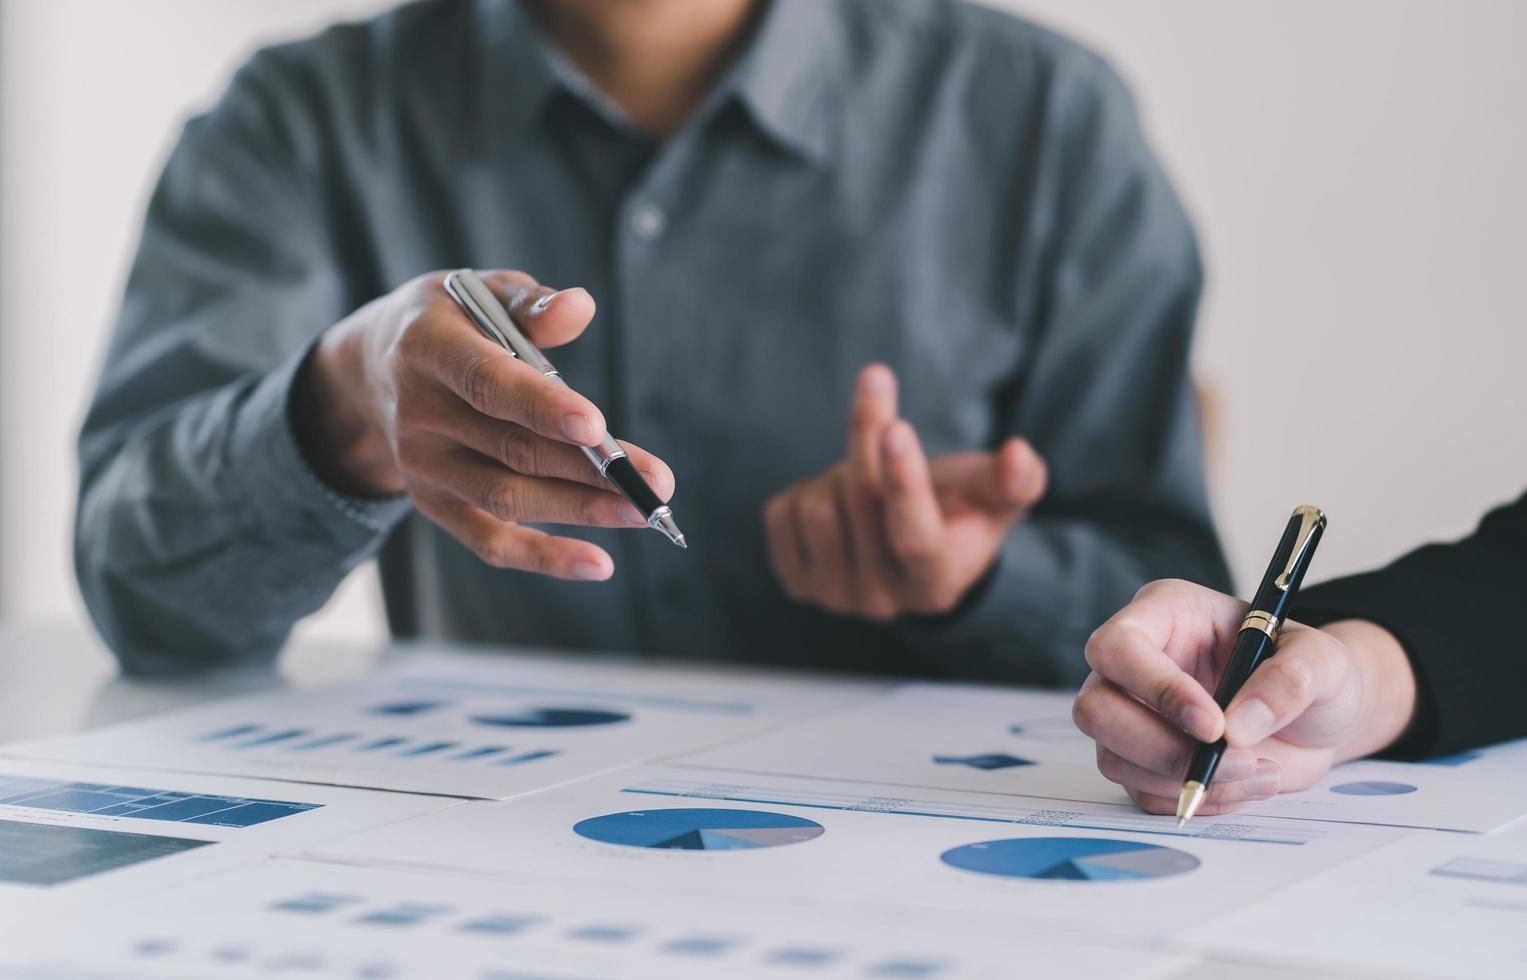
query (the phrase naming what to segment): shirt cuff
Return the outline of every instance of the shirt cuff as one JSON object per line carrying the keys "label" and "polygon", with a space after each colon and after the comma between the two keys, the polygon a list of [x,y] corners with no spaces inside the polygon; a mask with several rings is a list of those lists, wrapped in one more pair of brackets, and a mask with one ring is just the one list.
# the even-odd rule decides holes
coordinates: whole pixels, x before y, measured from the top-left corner
{"label": "shirt cuff", "polygon": [[1474,679],[1469,676],[1465,658],[1426,658],[1424,650],[1450,650],[1457,639],[1441,634],[1430,611],[1433,598],[1423,584],[1408,582],[1404,576],[1369,574],[1346,577],[1301,590],[1290,618],[1307,626],[1322,627],[1341,620],[1361,620],[1374,623],[1392,634],[1400,642],[1415,675],[1417,692],[1416,717],[1398,740],[1376,755],[1383,758],[1413,760],[1456,751],[1494,740],[1485,732],[1471,731],[1467,720],[1444,725],[1439,699],[1468,702]]}
{"label": "shirt cuff", "polygon": [[[1064,529],[1045,528],[1031,520],[1018,524],[1006,537],[993,564],[954,610],[938,616],[907,616],[894,623],[903,642],[936,661],[937,672],[955,678],[1002,680],[1052,687],[1075,688],[1089,672],[1082,651],[1093,624],[1085,622],[1083,603],[1061,601],[1057,584],[1068,578],[1065,568],[1075,560],[1072,543]],[[1057,651],[1075,651],[1074,658],[1057,657]]]}
{"label": "shirt cuff", "polygon": [[377,499],[364,499],[341,494],[323,483],[304,458],[291,426],[291,395],[297,376],[311,351],[309,347],[263,378],[246,397],[233,439],[233,471],[261,526],[274,536],[327,544],[329,550],[348,554],[377,547],[410,512],[412,503],[406,494]]}

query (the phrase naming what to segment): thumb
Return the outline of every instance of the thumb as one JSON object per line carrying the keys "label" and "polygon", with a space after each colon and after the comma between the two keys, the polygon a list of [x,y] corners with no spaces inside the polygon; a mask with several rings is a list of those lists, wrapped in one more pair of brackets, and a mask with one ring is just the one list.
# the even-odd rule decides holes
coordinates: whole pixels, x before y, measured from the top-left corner
{"label": "thumb", "polygon": [[[1351,692],[1349,663],[1339,643],[1317,630],[1292,625],[1280,641],[1278,650],[1253,672],[1226,710],[1226,740],[1231,746],[1244,747],[1254,746],[1287,727],[1311,709],[1331,702]],[[1315,736],[1312,741],[1320,742],[1318,724],[1307,734]]]}
{"label": "thumb", "polygon": [[991,455],[991,461],[982,494],[986,506],[995,514],[1008,514],[1018,516],[1030,509],[1042,498],[1047,487],[1047,467],[1043,460],[1026,440],[1013,437]]}
{"label": "thumb", "polygon": [[507,306],[514,319],[538,347],[551,348],[566,344],[581,335],[591,322],[596,312],[596,305],[592,296],[582,286],[558,290],[536,284],[513,289],[509,294]]}

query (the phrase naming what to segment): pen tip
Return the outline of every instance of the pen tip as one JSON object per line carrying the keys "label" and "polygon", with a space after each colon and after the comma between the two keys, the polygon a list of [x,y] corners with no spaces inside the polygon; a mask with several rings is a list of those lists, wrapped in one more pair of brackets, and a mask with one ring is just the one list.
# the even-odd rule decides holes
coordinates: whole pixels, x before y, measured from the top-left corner
{"label": "pen tip", "polygon": [[667,506],[663,506],[657,510],[649,520],[649,524],[664,535],[671,543],[687,551],[687,542],[685,536],[678,526]]}
{"label": "pen tip", "polygon": [[1176,814],[1178,822],[1176,827],[1181,828],[1193,817],[1200,806],[1206,794],[1206,788],[1202,783],[1195,780],[1189,780],[1183,784],[1179,797]]}

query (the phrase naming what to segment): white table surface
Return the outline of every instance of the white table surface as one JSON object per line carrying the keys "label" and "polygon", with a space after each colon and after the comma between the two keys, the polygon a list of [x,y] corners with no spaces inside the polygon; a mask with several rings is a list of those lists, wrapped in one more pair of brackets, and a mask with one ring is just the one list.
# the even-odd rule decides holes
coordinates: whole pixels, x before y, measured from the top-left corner
{"label": "white table surface", "polygon": [[[284,652],[274,665],[203,672],[185,677],[147,679],[122,677],[106,647],[89,627],[75,622],[0,622],[0,742],[105,725],[219,697],[286,685],[305,687],[359,678],[394,652],[339,644],[295,645]],[[1177,975],[1177,980],[1336,980],[1346,975],[1293,971],[1218,959],[1204,961]]]}

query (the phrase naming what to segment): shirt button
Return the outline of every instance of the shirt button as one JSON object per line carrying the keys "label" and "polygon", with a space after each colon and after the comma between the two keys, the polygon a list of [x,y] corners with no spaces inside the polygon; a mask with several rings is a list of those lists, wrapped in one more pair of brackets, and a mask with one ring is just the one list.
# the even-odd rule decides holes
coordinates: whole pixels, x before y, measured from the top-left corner
{"label": "shirt button", "polygon": [[642,204],[635,209],[631,216],[631,227],[636,236],[647,241],[655,240],[662,235],[666,227],[666,216],[660,208],[650,204]]}

